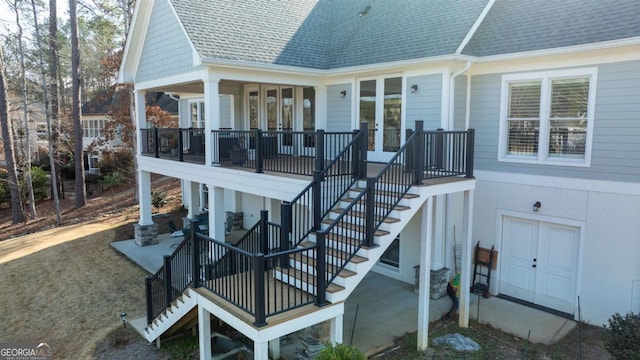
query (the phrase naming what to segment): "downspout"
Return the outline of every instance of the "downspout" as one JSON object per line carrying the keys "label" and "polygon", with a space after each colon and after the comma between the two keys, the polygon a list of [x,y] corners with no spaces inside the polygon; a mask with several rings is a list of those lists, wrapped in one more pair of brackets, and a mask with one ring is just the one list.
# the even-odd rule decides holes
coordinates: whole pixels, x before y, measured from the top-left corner
{"label": "downspout", "polygon": [[[455,94],[455,79],[469,70],[471,66],[471,61],[467,61],[467,62],[464,68],[458,71],[451,75],[449,91],[450,91],[449,98],[449,113],[448,130],[454,130],[454,118],[455,98],[454,100]],[[467,87],[467,102],[469,93]],[[468,116],[468,111],[467,114]]]}

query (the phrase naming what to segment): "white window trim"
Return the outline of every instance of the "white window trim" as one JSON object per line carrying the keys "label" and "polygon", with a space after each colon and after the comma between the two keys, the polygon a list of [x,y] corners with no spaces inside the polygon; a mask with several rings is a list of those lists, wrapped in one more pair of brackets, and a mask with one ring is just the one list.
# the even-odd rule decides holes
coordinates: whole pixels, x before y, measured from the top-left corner
{"label": "white window trim", "polygon": [[[590,167],[591,161],[593,130],[595,119],[595,111],[597,76],[598,71],[597,67],[582,68],[548,71],[512,74],[506,74],[502,76],[498,153],[498,162],[507,162],[563,166]],[[550,82],[557,79],[572,78],[577,77],[590,77],[587,113],[587,132],[585,142],[585,159],[557,158],[548,157],[548,130],[549,120]],[[540,133],[537,157],[527,157],[507,155],[507,137],[508,133],[507,114],[509,103],[509,84],[513,82],[526,81],[529,80],[541,80]]]}
{"label": "white window trim", "polygon": [[[201,108],[204,107],[204,98],[190,98],[192,99],[188,99],[188,124],[187,128],[191,128],[193,127],[192,116],[192,106],[195,104],[197,108],[197,116],[198,122],[197,120],[198,126],[195,128],[200,128],[204,129],[205,118],[201,118],[202,113],[201,112]],[[200,125],[204,125],[201,128]]]}

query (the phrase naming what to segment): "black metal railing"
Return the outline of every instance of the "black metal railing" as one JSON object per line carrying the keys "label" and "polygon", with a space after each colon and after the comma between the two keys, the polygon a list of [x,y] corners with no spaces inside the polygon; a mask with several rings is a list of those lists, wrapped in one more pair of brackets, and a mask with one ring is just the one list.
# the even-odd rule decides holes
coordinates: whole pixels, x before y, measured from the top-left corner
{"label": "black metal railing", "polygon": [[212,154],[212,161],[223,166],[234,166],[252,169],[259,173],[268,171],[311,176],[314,170],[322,169],[324,164],[328,162],[350,142],[354,134],[347,132],[326,132],[322,130],[297,132],[289,131],[263,131],[258,129],[249,131],[219,130],[212,131],[212,144],[214,144]]}
{"label": "black metal railing", "polygon": [[171,255],[164,256],[163,266],[154,274],[145,278],[145,284],[147,308],[147,323],[150,323],[167,308],[171,306],[171,303],[179,297],[191,284],[193,279],[191,257],[190,253],[192,244],[189,240],[189,237],[185,237]]}
{"label": "black metal railing", "polygon": [[473,176],[474,139],[475,133],[474,129],[470,129],[466,131],[444,131],[440,129],[436,131],[423,132],[424,150],[421,147],[416,150],[424,154],[424,175],[423,179],[428,179],[464,175],[469,178]]}
{"label": "black metal railing", "polygon": [[141,143],[141,154],[147,156],[152,156],[158,158],[195,163],[204,164],[205,160],[205,146],[204,129],[192,128],[153,128],[151,129],[140,129]]}

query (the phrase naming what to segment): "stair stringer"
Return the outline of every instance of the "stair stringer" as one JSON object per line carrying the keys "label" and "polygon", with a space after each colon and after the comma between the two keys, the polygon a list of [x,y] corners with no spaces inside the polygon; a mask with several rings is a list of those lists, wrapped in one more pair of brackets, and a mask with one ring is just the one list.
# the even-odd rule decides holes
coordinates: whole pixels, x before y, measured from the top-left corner
{"label": "stair stringer", "polygon": [[197,306],[198,301],[197,300],[198,295],[190,288],[187,288],[176,300],[172,302],[171,306],[164,311],[153,320],[151,324],[146,324],[146,318],[137,319],[131,322],[132,327],[149,342],[151,342],[155,340],[177,323],[193,309]]}
{"label": "stair stringer", "polygon": [[[382,255],[394,240],[402,231],[425,202],[428,196],[420,196],[410,199],[404,199],[402,203],[410,208],[401,212],[400,222],[388,224],[382,224],[381,229],[388,231],[388,234],[374,237],[374,243],[378,246],[366,249],[362,248],[357,251],[356,255],[369,259],[360,263],[349,263],[347,268],[357,273],[347,278],[342,278],[338,284],[344,288],[344,290],[332,293],[327,293],[327,300],[332,303],[345,301],[371,269],[375,266]],[[415,189],[411,188],[410,193],[419,194],[411,190]]]}

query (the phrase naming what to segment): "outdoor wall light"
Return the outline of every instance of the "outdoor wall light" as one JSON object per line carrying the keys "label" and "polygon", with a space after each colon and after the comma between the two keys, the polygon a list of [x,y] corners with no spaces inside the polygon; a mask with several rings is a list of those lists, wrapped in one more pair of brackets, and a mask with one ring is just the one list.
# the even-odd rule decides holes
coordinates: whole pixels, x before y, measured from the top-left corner
{"label": "outdoor wall light", "polygon": [[541,203],[542,202],[538,201],[533,204],[533,210],[534,212],[538,212],[541,207]]}
{"label": "outdoor wall light", "polygon": [[347,91],[346,90],[342,90],[341,92],[340,90],[340,94],[339,92],[341,98],[345,98],[347,93]]}
{"label": "outdoor wall light", "polygon": [[410,88],[411,93],[416,93],[418,90],[418,86],[417,84],[413,84]]}
{"label": "outdoor wall light", "polygon": [[123,324],[123,327],[126,328],[126,318],[127,314],[124,312],[123,312],[120,314],[120,318]]}

